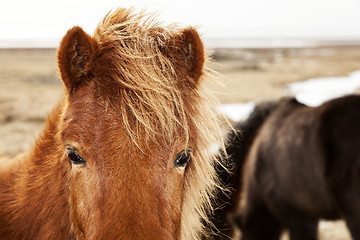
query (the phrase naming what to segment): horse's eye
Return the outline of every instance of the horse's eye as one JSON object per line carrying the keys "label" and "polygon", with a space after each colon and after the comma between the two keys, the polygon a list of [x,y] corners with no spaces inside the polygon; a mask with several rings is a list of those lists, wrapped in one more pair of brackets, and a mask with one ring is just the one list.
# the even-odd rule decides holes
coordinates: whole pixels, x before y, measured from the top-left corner
{"label": "horse's eye", "polygon": [[73,164],[80,165],[80,164],[85,165],[86,165],[86,161],[73,149],[69,147],[66,148],[68,151],[69,149],[68,156]]}
{"label": "horse's eye", "polygon": [[188,150],[184,150],[179,153],[176,158],[174,164],[175,167],[185,167],[188,161],[190,160],[192,151],[191,149],[186,149]]}

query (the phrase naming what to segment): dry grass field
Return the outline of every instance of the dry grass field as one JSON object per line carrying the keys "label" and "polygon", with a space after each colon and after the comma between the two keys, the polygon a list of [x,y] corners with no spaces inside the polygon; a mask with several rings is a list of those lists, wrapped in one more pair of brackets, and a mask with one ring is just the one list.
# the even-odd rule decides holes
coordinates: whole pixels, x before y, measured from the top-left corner
{"label": "dry grass field", "polygon": [[[286,84],[311,78],[331,76],[344,76],[355,70],[360,70],[360,47],[327,47],[292,49],[216,49],[210,51],[214,59],[212,66],[223,75],[221,79],[224,87],[222,90],[214,89],[219,97],[222,103],[237,103],[253,100],[257,101],[277,98],[287,95],[285,88]],[[60,100],[62,95],[62,85],[58,77],[56,65],[56,49],[15,49],[13,50],[0,50],[0,157],[12,157],[16,154],[25,151],[29,148],[40,131],[47,115],[56,102]],[[346,240],[350,239],[343,223],[341,221],[334,223],[322,222],[320,234],[322,240]]]}
{"label": "dry grass field", "polygon": [[312,78],[322,77],[345,76],[351,72],[360,69],[360,46],[356,47],[326,47],[310,48],[288,49],[221,49],[212,51],[216,61],[214,68],[225,76],[223,80],[225,88],[223,94],[219,93],[219,97],[223,103],[238,102],[244,102],[252,100],[260,100],[277,98],[287,94],[284,88],[287,84],[294,82],[303,81]]}

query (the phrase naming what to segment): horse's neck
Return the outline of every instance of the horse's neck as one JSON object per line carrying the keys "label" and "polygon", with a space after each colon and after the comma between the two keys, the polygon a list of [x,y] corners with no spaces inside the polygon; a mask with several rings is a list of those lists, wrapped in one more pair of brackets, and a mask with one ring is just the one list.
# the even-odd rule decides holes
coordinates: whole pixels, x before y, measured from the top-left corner
{"label": "horse's neck", "polygon": [[4,165],[0,172],[0,239],[8,238],[45,239],[54,239],[69,238],[69,209],[67,201],[68,191],[66,169],[61,165],[59,160],[62,154],[59,141],[57,143],[57,126],[62,107],[59,103],[47,120],[46,125],[42,134],[31,151],[20,158],[15,159],[5,167]]}

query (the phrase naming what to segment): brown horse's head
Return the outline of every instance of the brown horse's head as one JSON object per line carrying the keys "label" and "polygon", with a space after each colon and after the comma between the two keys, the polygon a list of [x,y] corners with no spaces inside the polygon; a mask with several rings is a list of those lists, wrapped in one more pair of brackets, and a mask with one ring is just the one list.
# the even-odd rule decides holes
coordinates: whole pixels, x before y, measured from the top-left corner
{"label": "brown horse's head", "polygon": [[214,158],[209,151],[211,144],[222,141],[215,109],[216,105],[211,101],[203,86],[205,75],[203,68],[205,58],[203,45],[196,30],[192,28],[180,29],[174,26],[164,28],[155,23],[152,18],[123,9],[118,9],[107,16],[98,26],[93,37],[89,36],[79,27],[71,28],[62,40],[58,53],[59,70],[66,89],[66,99],[62,116],[59,124],[64,153],[61,161],[68,165],[70,189],[69,201],[73,234],[79,239],[196,239],[200,230],[205,208],[215,184],[214,169]]}

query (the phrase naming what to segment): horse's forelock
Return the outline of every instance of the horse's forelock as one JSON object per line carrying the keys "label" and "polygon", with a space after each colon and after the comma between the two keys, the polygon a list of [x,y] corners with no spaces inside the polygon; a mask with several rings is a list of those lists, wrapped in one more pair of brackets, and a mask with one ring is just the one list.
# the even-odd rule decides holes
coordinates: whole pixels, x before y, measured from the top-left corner
{"label": "horse's forelock", "polygon": [[188,121],[189,115],[192,115],[191,105],[197,104],[197,86],[203,71],[204,57],[203,45],[196,31],[192,28],[180,29],[175,26],[160,27],[151,15],[147,16],[143,13],[135,14],[132,10],[118,9],[106,16],[96,29],[94,37],[98,47],[94,60],[92,72],[95,77],[98,88],[98,94],[109,101],[111,105],[117,106],[121,109],[125,127],[128,126],[129,133],[136,139],[136,129],[144,129],[146,137],[166,136],[171,139],[175,133],[181,133],[186,140],[190,139]]}

